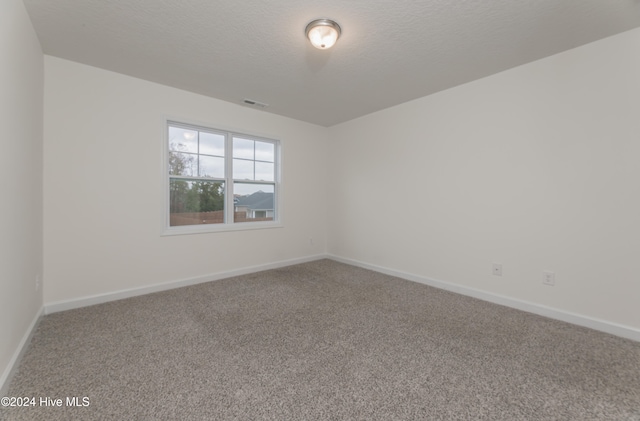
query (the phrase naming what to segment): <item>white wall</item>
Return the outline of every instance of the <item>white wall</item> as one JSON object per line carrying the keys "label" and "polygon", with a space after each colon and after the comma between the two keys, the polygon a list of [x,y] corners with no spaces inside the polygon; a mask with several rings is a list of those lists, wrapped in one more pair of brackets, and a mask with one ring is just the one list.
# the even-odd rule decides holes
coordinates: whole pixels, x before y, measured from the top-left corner
{"label": "white wall", "polygon": [[[347,259],[454,284],[635,328],[640,326],[640,28],[638,29],[330,128],[332,140],[328,253]],[[556,287],[543,286],[540,279],[542,270],[556,271]],[[491,276],[492,262],[503,263],[503,277]]]}
{"label": "white wall", "polygon": [[0,179],[2,183],[0,214],[0,373],[0,388],[4,386],[24,339],[42,306],[42,290],[36,291],[35,277],[42,274],[42,137],[43,61],[42,51],[23,4],[21,0],[3,0],[0,4],[0,118],[2,133],[0,137]]}
{"label": "white wall", "polygon": [[[305,123],[45,55],[44,220],[45,304],[60,302],[174,281],[195,278],[253,266],[323,254],[326,250],[326,128]],[[175,236],[160,236],[163,198],[161,189],[162,171],[161,151],[165,116],[281,140],[283,156],[284,228]]]}

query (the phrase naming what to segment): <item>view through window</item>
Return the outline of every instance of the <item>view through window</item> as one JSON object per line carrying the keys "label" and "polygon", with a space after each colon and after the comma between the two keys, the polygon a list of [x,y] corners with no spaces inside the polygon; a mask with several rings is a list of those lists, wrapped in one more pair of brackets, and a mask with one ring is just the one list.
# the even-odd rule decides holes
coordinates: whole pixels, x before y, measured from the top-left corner
{"label": "view through window", "polygon": [[221,224],[237,224],[254,223],[277,220],[277,193],[278,149],[279,145],[277,141],[174,122],[169,122],[167,126],[168,152],[168,207],[170,227]]}

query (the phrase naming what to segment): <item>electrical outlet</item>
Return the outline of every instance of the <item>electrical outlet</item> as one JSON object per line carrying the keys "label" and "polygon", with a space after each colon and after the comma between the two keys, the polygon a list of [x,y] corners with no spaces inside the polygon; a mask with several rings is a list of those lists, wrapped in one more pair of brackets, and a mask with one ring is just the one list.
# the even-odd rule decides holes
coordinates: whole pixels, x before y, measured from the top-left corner
{"label": "electrical outlet", "polygon": [[500,264],[494,263],[492,267],[492,274],[495,276],[502,276],[502,265]]}
{"label": "electrical outlet", "polygon": [[40,275],[37,275],[35,280],[36,292],[38,292],[39,291],[41,282]]}
{"label": "electrical outlet", "polygon": [[553,272],[547,271],[543,271],[542,279],[542,283],[546,285],[553,286],[555,285],[555,273]]}

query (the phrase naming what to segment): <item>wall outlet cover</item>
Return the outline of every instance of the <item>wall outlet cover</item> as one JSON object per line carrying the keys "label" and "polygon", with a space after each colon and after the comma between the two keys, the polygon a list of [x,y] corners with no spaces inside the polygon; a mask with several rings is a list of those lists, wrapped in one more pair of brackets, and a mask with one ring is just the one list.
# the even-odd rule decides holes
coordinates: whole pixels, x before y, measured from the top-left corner
{"label": "wall outlet cover", "polygon": [[543,271],[542,280],[543,284],[551,286],[555,286],[555,272],[545,271]]}

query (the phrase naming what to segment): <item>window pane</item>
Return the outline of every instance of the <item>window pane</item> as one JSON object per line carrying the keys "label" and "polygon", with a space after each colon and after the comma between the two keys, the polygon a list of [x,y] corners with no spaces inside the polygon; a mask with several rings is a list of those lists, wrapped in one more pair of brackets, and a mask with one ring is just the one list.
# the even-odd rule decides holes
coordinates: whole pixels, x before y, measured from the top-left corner
{"label": "window pane", "polygon": [[201,177],[224,178],[224,158],[220,157],[215,157],[203,155],[199,156],[200,163],[199,172],[200,170],[199,176]]}
{"label": "window pane", "polygon": [[252,184],[234,183],[234,222],[273,221],[275,216],[274,197],[275,185],[269,184]]}
{"label": "window pane", "polygon": [[169,175],[176,175],[193,176],[197,175],[197,156],[199,155],[193,154],[181,153],[173,151],[169,151]]}
{"label": "window pane", "polygon": [[224,147],[225,139],[223,135],[205,132],[200,132],[200,146],[199,153],[209,155],[224,156]]}
{"label": "window pane", "polygon": [[255,179],[261,181],[274,181],[274,163],[255,162]]}
{"label": "window pane", "polygon": [[[231,224],[235,222],[262,221],[275,221],[278,215],[275,206],[276,175],[279,171],[277,157],[279,142],[266,139],[257,139],[249,135],[240,135],[218,129],[193,126],[177,122],[168,122],[167,127],[168,144],[166,144],[168,163],[168,178],[169,226],[192,226],[206,224]],[[225,190],[233,190],[233,194],[226,194]],[[183,230],[171,230],[178,235]],[[214,231],[203,226],[203,231]]]}
{"label": "window pane", "polygon": [[275,162],[275,145],[271,143],[256,141],[255,144],[255,159],[262,161]]}
{"label": "window pane", "polygon": [[197,181],[171,178],[170,181],[170,226],[211,224],[224,223],[224,182],[202,181]]}
{"label": "window pane", "polygon": [[169,149],[172,151],[198,153],[198,140],[197,131],[183,128],[169,126]]}
{"label": "window pane", "polygon": [[243,160],[237,159],[233,159],[233,178],[240,180],[254,180],[254,161]]}
{"label": "window pane", "polygon": [[233,158],[241,158],[253,160],[254,158],[254,146],[255,142],[251,140],[241,138],[233,137]]}

